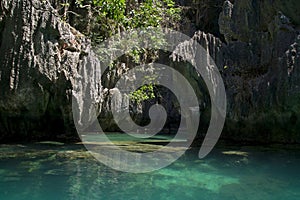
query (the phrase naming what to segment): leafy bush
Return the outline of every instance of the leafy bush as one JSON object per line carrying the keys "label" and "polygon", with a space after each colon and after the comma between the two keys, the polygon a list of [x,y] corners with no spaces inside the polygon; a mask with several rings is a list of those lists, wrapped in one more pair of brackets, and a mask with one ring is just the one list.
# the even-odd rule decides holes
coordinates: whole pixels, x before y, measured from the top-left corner
{"label": "leafy bush", "polygon": [[135,28],[148,27],[172,27],[176,26],[176,22],[180,19],[180,8],[176,7],[173,0],[94,0],[90,1],[82,0],[76,0],[76,5],[81,8],[90,6],[92,14],[91,19],[91,26],[93,27],[90,36],[94,42],[99,43],[109,37],[124,30]]}
{"label": "leafy bush", "polygon": [[[177,23],[180,18],[181,11],[179,7],[176,7],[174,0],[76,0],[76,4],[78,8],[89,8],[91,15],[89,21],[91,30],[88,34],[94,44],[99,44],[106,39],[125,30],[129,30],[137,28],[160,27],[165,27],[176,28]],[[138,47],[130,51],[126,56],[131,58],[129,59],[138,65],[144,64],[150,61],[151,62],[157,58],[158,54],[158,50],[139,48]],[[154,96],[154,85],[144,85],[144,86],[135,91],[130,94],[131,99],[135,101],[141,101],[156,97]],[[153,40],[153,43],[160,45],[164,45],[164,37],[153,37],[149,40]],[[113,66],[116,63],[109,63]]]}

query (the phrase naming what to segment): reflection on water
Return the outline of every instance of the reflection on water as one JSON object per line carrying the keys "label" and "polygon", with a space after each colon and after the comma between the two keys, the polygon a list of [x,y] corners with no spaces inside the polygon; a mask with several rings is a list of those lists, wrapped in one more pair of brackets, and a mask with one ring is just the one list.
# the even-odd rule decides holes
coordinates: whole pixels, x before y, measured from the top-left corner
{"label": "reflection on water", "polygon": [[296,200],[300,199],[300,149],[296,148],[277,150],[279,148],[245,147],[218,147],[206,158],[200,161],[197,157],[198,149],[191,149],[179,160],[168,167],[151,173],[139,174],[126,173],[113,170],[99,163],[86,151],[82,145],[65,145],[43,143],[45,144],[21,145],[0,145],[0,200],[23,200],[69,200],[73,199],[84,200],[103,199],[108,200],[127,199],[132,200],[149,199],[177,200],[188,199],[203,200],[208,199],[212,200],[253,199],[257,200],[278,199]]}

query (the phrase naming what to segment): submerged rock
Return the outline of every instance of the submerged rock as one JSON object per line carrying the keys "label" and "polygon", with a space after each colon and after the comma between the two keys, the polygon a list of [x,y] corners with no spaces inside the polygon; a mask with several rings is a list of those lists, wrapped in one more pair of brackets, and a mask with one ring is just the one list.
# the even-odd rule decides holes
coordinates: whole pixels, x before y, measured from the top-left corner
{"label": "submerged rock", "polygon": [[[224,175],[212,172],[199,172],[198,170],[192,169],[183,169],[180,171],[167,168],[159,170],[155,173],[153,173],[157,176],[162,176],[161,180],[159,182],[155,182],[155,186],[163,189],[168,190],[173,188],[174,184],[180,182],[183,187],[192,187],[190,188],[196,187],[199,189],[204,189],[209,191],[210,192],[217,193],[225,186],[235,184],[239,184],[240,180],[238,178]],[[187,177],[189,177],[188,181]]]}

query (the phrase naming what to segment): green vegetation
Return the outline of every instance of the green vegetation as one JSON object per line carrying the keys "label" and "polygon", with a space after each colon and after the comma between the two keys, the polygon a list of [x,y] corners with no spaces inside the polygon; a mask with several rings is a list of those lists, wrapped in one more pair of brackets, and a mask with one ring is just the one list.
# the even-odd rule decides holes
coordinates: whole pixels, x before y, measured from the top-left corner
{"label": "green vegetation", "polygon": [[111,36],[120,32],[126,30],[134,28],[149,27],[174,27],[176,23],[180,18],[180,8],[176,7],[173,0],[145,0],[141,1],[133,0],[93,0],[88,2],[84,0],[76,0],[76,5],[81,8],[89,6],[91,7],[92,14],[91,25],[93,30],[91,31],[90,36],[94,42],[99,43]]}
{"label": "green vegetation", "polygon": [[133,92],[130,93],[130,98],[135,101],[138,102],[139,102],[150,99],[155,98],[154,89],[154,85],[148,84],[150,85],[144,85],[137,90]]}
{"label": "green vegetation", "polygon": [[[158,49],[165,44],[165,39],[163,35],[156,34],[152,34],[151,27],[166,27],[176,29],[176,25],[180,19],[181,9],[175,5],[174,0],[88,0],[75,0],[75,7],[77,8],[70,9],[71,3],[63,4],[61,5],[64,9],[63,19],[68,21],[66,13],[66,10],[72,10],[71,12],[83,10],[88,10],[87,14],[81,17],[87,18],[87,26],[85,31],[82,31],[89,37],[90,37],[94,45],[98,45],[98,53],[101,59],[104,61],[106,60],[105,56],[111,54],[106,47],[103,48],[99,46],[105,40],[114,36],[114,45],[109,48],[113,51],[120,49],[126,49],[127,46],[133,46],[136,48],[128,50],[123,61],[127,59],[126,68],[132,68],[132,64],[141,65],[153,62],[158,58]],[[150,40],[151,44],[155,44],[154,49],[148,48],[140,48],[139,42],[142,42],[139,35],[129,41],[123,41],[118,39],[118,35],[123,31],[137,29],[139,28],[146,28],[148,29],[146,38]],[[153,98],[155,97],[154,90],[154,85],[146,84],[130,94],[131,100],[138,102]],[[109,62],[110,70],[114,69],[119,61]],[[77,17],[81,14],[75,13]]]}

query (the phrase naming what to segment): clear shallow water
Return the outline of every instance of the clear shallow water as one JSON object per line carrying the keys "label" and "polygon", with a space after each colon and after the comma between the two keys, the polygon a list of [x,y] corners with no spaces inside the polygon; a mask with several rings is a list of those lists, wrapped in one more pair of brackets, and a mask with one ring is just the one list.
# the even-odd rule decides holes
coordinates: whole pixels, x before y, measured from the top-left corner
{"label": "clear shallow water", "polygon": [[219,200],[249,199],[258,200],[283,200],[300,200],[300,148],[279,148],[245,147],[217,147],[209,156],[202,160],[197,159],[198,149],[193,149],[187,152],[182,158],[166,168],[151,173],[139,174],[125,173],[113,170],[101,164],[91,157],[82,145],[70,145],[66,146],[43,144],[34,144],[32,145],[0,145],[0,200],[7,200],[72,200],[92,200],[96,199],[115,200],[121,199],[132,200],[153,200],[160,199],[167,200],[200,199]]}

